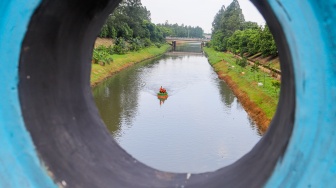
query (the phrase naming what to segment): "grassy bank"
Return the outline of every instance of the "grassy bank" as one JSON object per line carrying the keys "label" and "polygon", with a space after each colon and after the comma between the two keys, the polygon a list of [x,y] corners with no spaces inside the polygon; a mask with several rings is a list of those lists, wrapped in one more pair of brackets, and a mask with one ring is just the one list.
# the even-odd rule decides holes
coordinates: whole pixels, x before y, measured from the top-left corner
{"label": "grassy bank", "polygon": [[93,87],[102,81],[114,74],[134,64],[142,61],[148,59],[164,54],[170,47],[167,43],[159,48],[155,46],[154,46],[140,50],[141,51],[132,52],[122,55],[118,55],[116,54],[112,55],[114,61],[109,64],[105,64],[105,66],[102,66],[98,64],[92,64],[91,79],[90,83],[92,87]]}
{"label": "grassy bank", "polygon": [[257,123],[260,128],[261,132],[265,132],[267,129],[269,124],[275,113],[278,101],[279,89],[273,84],[277,81],[266,73],[257,70],[253,70],[252,66],[241,67],[236,64],[236,59],[233,55],[228,53],[218,52],[211,48],[203,48],[208,57],[209,62],[214,68],[220,78],[226,81],[226,82],[231,88],[253,120]]}

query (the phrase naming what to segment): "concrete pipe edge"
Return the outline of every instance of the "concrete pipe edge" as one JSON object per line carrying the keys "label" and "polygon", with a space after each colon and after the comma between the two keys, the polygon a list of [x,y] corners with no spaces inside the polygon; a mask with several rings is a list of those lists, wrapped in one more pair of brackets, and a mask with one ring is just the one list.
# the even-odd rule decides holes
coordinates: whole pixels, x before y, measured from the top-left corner
{"label": "concrete pipe edge", "polygon": [[[33,0],[26,1],[14,0],[0,2],[1,15],[0,20],[0,54],[2,58],[0,65],[1,84],[0,99],[0,145],[3,146],[0,152],[0,186],[5,187],[55,187],[59,186],[80,187],[177,187],[298,187],[307,187],[311,186],[336,187],[335,175],[336,171],[335,128],[336,110],[333,104],[336,94],[335,70],[336,44],[335,14],[336,0],[320,1],[316,0],[302,1],[275,0],[253,1],[265,17],[276,39],[282,64],[282,72],[287,76],[283,79],[278,109],[268,132],[250,152],[233,164],[213,172],[192,175],[189,179],[186,174],[177,174],[158,171],[142,164],[127,154],[110,136],[99,116],[93,102],[89,87],[90,58],[94,37],[107,16],[117,5],[118,1],[85,1],[45,0],[41,2]],[[71,66],[75,56],[79,57],[80,62]],[[62,71],[61,67],[70,68],[73,72]],[[71,29],[77,29],[77,39]],[[74,78],[74,82],[65,83],[70,78]],[[18,89],[18,77],[21,83]],[[20,62],[20,72],[17,70]]]}

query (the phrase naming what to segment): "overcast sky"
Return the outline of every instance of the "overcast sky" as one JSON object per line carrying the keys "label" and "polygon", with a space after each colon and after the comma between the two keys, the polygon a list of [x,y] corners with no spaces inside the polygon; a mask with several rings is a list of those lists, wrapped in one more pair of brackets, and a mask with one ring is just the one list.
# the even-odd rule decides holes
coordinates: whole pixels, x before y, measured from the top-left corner
{"label": "overcast sky", "polygon": [[[204,29],[204,32],[209,33],[211,32],[211,25],[214,17],[223,4],[226,8],[233,0],[141,0],[143,6],[146,6],[151,13],[152,23],[165,23],[166,19],[170,24],[178,23],[179,25],[183,23],[183,24],[193,26],[199,26]],[[256,22],[260,25],[264,25],[265,21],[258,11],[254,6],[249,0],[238,0],[246,21],[252,21]]]}

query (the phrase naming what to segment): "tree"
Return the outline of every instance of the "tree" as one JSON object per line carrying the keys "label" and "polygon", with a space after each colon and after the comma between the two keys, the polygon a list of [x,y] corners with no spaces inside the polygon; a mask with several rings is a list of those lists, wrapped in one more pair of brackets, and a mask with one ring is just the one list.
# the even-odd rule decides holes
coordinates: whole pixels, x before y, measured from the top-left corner
{"label": "tree", "polygon": [[163,28],[165,29],[161,31],[164,32],[168,32],[169,35],[166,35],[164,36],[180,37],[200,38],[203,38],[204,31],[201,27],[197,26],[195,27],[191,26],[187,26],[183,24],[179,25],[177,23],[173,24],[169,24],[167,20],[165,23],[166,24],[157,24],[157,28],[158,26],[161,30]]}
{"label": "tree", "polygon": [[241,26],[241,30],[252,29],[258,29],[259,27],[259,26],[256,22],[246,21],[248,22],[243,22]]}
{"label": "tree", "polygon": [[260,52],[264,56],[276,56],[278,53],[276,45],[272,35],[267,25],[263,27],[259,26],[254,22],[245,22],[243,13],[237,0],[233,0],[231,4],[226,8],[223,5],[215,16],[212,25],[212,39],[210,44],[215,50],[220,51],[224,51],[228,50],[236,54],[242,54],[248,53],[249,55],[253,55]]}
{"label": "tree", "polygon": [[103,37],[104,38],[108,37],[108,29],[107,25],[104,24],[99,35],[99,37]]}
{"label": "tree", "polygon": [[261,44],[260,39],[261,33],[262,31],[260,27],[256,28],[258,29],[253,29],[253,33],[250,36],[250,38],[248,44],[247,43],[248,53],[251,55],[253,55],[259,52],[261,47]]}
{"label": "tree", "polygon": [[260,39],[261,43],[260,52],[261,52],[263,56],[267,56],[271,55],[274,56],[278,54],[277,48],[275,42],[273,38],[273,36],[270,31],[268,26],[266,25],[262,32],[261,33]]}
{"label": "tree", "polygon": [[225,11],[225,7],[224,4],[215,16],[214,21],[212,23],[212,33],[213,33],[220,29],[221,27],[220,23]]}
{"label": "tree", "polygon": [[161,29],[151,22],[150,13],[147,8],[142,5],[140,0],[123,0],[113,13],[109,15],[99,35],[101,37],[106,37],[115,39],[122,38],[129,42],[132,46],[130,47],[133,49],[140,49],[142,45],[148,45],[153,42],[158,43],[164,42],[164,37],[172,32],[166,29]]}
{"label": "tree", "polygon": [[212,29],[213,41],[212,46],[216,49],[222,51],[228,50],[227,49],[227,44],[229,37],[231,37],[234,33],[236,31],[241,29],[243,23],[245,22],[243,13],[237,0],[233,0],[233,1],[226,9],[223,5],[216,15],[212,24],[213,28]]}

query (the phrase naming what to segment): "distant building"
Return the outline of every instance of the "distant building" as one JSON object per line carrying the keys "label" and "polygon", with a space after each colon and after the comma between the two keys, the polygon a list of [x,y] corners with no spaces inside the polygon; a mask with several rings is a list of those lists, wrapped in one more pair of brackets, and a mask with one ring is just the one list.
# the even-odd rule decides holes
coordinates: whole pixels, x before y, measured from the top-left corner
{"label": "distant building", "polygon": [[207,39],[211,39],[211,34],[203,34],[204,38]]}

